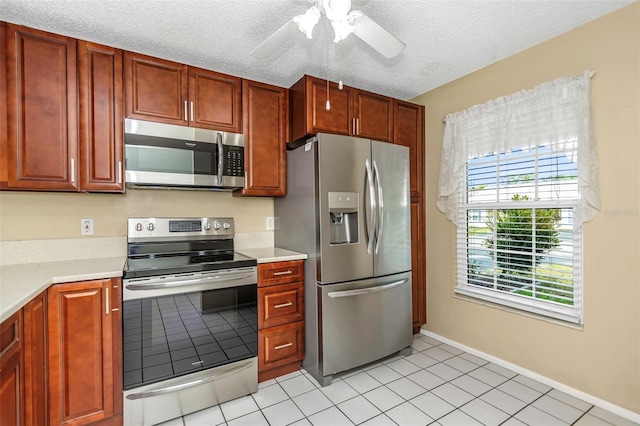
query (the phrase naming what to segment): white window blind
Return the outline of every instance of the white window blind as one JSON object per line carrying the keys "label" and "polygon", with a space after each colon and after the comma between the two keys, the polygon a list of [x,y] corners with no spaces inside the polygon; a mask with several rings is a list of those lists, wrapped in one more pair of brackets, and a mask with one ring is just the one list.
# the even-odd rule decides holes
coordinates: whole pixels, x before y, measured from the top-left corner
{"label": "white window blind", "polygon": [[582,223],[591,218],[599,207],[595,146],[591,137],[589,96],[591,72],[580,76],[563,78],[447,116],[440,174],[438,206],[457,226],[457,293],[576,323],[582,323]]}

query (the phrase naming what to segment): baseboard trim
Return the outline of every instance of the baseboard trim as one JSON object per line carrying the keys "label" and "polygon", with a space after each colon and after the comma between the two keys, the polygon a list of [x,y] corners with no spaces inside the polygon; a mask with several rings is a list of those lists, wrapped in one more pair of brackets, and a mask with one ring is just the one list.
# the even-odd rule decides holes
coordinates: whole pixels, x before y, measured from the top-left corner
{"label": "baseboard trim", "polygon": [[421,328],[420,333],[438,340],[451,346],[464,351],[522,375],[537,381],[596,406],[636,423],[640,424],[640,414],[624,408],[607,401],[571,387],[539,374],[520,366],[501,359],[442,336],[427,330]]}

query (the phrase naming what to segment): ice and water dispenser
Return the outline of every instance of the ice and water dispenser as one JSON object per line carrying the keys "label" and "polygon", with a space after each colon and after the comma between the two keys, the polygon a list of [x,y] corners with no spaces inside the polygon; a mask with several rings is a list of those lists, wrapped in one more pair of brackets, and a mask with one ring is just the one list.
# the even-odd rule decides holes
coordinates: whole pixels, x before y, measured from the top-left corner
{"label": "ice and water dispenser", "polygon": [[330,244],[347,244],[358,243],[359,236],[358,235],[358,193],[352,192],[328,192],[328,198],[330,233]]}

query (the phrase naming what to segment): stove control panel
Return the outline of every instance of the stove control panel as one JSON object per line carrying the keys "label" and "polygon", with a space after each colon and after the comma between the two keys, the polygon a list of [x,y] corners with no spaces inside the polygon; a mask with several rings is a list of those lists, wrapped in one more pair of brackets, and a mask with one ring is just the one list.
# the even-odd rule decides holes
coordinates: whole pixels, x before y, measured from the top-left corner
{"label": "stove control panel", "polygon": [[168,240],[220,239],[232,239],[234,236],[234,223],[233,218],[128,218],[128,230],[127,234],[129,242],[143,241]]}

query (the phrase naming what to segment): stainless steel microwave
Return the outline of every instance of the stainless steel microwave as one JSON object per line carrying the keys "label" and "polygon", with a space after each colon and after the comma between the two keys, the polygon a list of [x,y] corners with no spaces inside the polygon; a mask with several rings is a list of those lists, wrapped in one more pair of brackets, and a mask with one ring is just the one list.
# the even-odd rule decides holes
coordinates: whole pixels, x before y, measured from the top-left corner
{"label": "stainless steel microwave", "polygon": [[244,187],[245,181],[244,156],[244,135],[183,126],[130,119],[125,119],[125,183],[130,187],[171,188],[180,189],[231,190]]}

